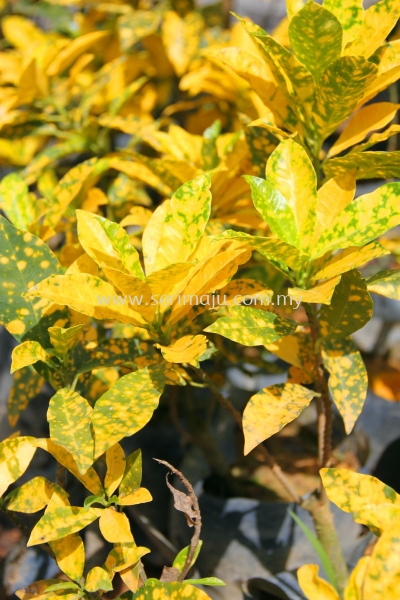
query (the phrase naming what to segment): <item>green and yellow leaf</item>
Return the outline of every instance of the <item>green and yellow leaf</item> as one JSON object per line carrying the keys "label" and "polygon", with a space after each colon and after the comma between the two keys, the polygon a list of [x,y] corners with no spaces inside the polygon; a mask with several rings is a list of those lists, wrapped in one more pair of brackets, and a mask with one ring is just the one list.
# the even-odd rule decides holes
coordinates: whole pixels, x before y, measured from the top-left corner
{"label": "green and yellow leaf", "polygon": [[136,490],[140,488],[142,477],[142,455],[139,449],[128,456],[126,460],[125,472],[124,473],[123,478],[119,487],[119,497],[122,498],[133,493]]}
{"label": "green and yellow leaf", "polygon": [[85,324],[81,324],[71,327],[65,329],[65,328],[54,326],[48,328],[51,343],[59,357],[64,357],[78,343],[82,336]]}
{"label": "green and yellow leaf", "polygon": [[42,347],[39,342],[33,341],[26,341],[14,348],[12,355],[11,373],[23,368],[34,364],[39,361],[47,362],[50,358],[46,351]]}
{"label": "green and yellow leaf", "polygon": [[8,419],[11,427],[15,427],[21,414],[31,400],[38,395],[45,381],[32,367],[27,367],[15,372],[13,376],[13,383],[8,400]]}
{"label": "green and yellow leaf", "polygon": [[5,498],[6,506],[8,510],[30,514],[37,512],[47,506],[54,492],[59,487],[42,477],[38,476],[12,491]]}
{"label": "green and yellow leaf", "polygon": [[329,305],[337,285],[339,284],[341,277],[339,275],[320,283],[309,289],[295,288],[288,288],[288,295],[297,302],[303,302]]}
{"label": "green and yellow leaf", "polygon": [[400,300],[400,270],[387,270],[378,273],[374,276],[367,280],[367,287],[368,291],[396,300]]}
{"label": "green and yellow leaf", "polygon": [[154,600],[157,596],[163,600],[210,600],[210,597],[206,593],[190,584],[182,583],[162,583],[154,579],[149,581],[145,587],[141,587],[132,597],[132,600]]}
{"label": "green and yellow leaf", "polygon": [[36,451],[37,446],[35,438],[27,436],[22,437],[8,438],[0,444],[0,496],[3,495],[7,488],[13,483],[22,475],[24,474],[30,463]]}
{"label": "green and yellow leaf", "polygon": [[94,593],[100,590],[105,591],[109,591],[113,589],[112,582],[108,573],[104,568],[96,566],[92,568],[88,573],[86,578],[85,587],[86,591]]}
{"label": "green and yellow leaf", "polygon": [[187,70],[199,47],[200,41],[204,26],[204,22],[200,13],[196,12],[191,12],[181,18],[176,11],[167,11],[164,15],[162,27],[162,38],[166,53],[174,68],[177,75],[182,76]]}
{"label": "green and yellow leaf", "polygon": [[357,36],[351,44],[345,49],[345,53],[352,56],[361,55],[368,58],[384,43],[387,37],[396,24],[400,14],[400,6],[396,0],[382,0],[368,8],[365,12],[364,19]]}
{"label": "green and yellow leaf", "polygon": [[159,348],[164,358],[167,362],[178,363],[187,363],[197,367],[199,364],[199,360],[201,356],[207,349],[207,338],[203,335],[188,335],[177,340],[172,344],[168,346],[163,346],[159,344],[154,345]]}
{"label": "green and yellow leaf", "polygon": [[364,21],[364,17],[363,0],[342,0],[339,2],[336,0],[323,0],[323,7],[333,13],[339,21],[343,29],[343,47],[346,47],[347,44],[355,39]]}
{"label": "green and yellow leaf", "polygon": [[124,495],[123,493],[119,496],[118,505],[125,506],[130,506],[144,503],[151,502],[153,498],[150,493],[146,488],[137,488],[132,494]]}
{"label": "green and yellow leaf", "polygon": [[94,521],[102,515],[103,509],[89,507],[89,509],[71,506],[58,506],[46,512],[33,529],[30,537],[26,546],[31,546],[60,539],[77,532],[81,530]]}
{"label": "green and yellow leaf", "polygon": [[1,180],[0,187],[0,207],[14,226],[20,229],[27,231],[30,224],[35,221],[38,216],[35,209],[35,205],[29,193],[28,187],[24,179],[18,173],[11,173]]}
{"label": "green and yellow leaf", "polygon": [[316,224],[314,234],[314,244],[318,241],[324,231],[330,227],[333,221],[348,204],[353,201],[356,189],[356,175],[351,171],[342,174],[342,175],[331,179],[322,186],[317,192],[318,196],[316,211]]}
{"label": "green and yellow leaf", "polygon": [[313,277],[313,280],[325,279],[333,277],[337,275],[342,274],[354,268],[358,268],[375,259],[389,254],[389,251],[377,242],[372,242],[363,247],[357,247],[349,248],[331,258],[317,271]]}
{"label": "green and yellow leaf", "polygon": [[106,451],[106,462],[107,470],[104,482],[104,487],[108,496],[111,497],[120,484],[124,476],[126,464],[125,455],[119,443],[115,444]]}
{"label": "green and yellow leaf", "polygon": [[85,562],[85,551],[83,542],[78,533],[73,533],[57,540],[50,541],[49,544],[55,556],[58,565],[62,572],[66,574],[72,580],[78,581],[82,578]]}

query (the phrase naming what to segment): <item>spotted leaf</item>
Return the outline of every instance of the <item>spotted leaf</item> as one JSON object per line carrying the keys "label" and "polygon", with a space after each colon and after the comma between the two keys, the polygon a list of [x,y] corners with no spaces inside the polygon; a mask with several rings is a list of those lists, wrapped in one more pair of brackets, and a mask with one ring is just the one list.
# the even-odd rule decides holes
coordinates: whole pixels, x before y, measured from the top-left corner
{"label": "spotted leaf", "polygon": [[353,341],[349,338],[335,340],[329,340],[323,343],[322,348],[322,353],[324,364],[330,375],[329,380],[329,389],[336,405],[344,421],[346,432],[350,434],[358,417],[362,410],[366,397],[368,385],[368,378],[366,369],[362,358]]}
{"label": "spotted leaf", "polygon": [[136,276],[140,279],[144,277],[137,250],[132,246],[128,235],[120,225],[109,220],[89,212],[77,209],[76,213],[78,221],[78,235],[81,244],[91,258],[102,268],[109,268]]}
{"label": "spotted leaf", "polygon": [[121,543],[133,542],[133,537],[130,528],[129,520],[124,513],[115,512],[117,511],[112,508],[107,508],[102,511],[99,522],[99,528],[104,538],[111,543]]}
{"label": "spotted leaf", "polygon": [[314,116],[317,133],[322,141],[331,135],[342,122],[351,114],[368,87],[377,75],[377,67],[360,56],[346,56],[338,59],[328,66],[319,81],[314,109]]}
{"label": "spotted leaf", "polygon": [[0,444],[0,497],[4,493],[9,486],[17,480],[20,476],[24,474],[30,463],[36,451],[36,440],[32,437],[25,436],[21,437],[8,438]]}
{"label": "spotted leaf", "polygon": [[371,6],[365,11],[364,20],[354,41],[345,49],[345,53],[352,56],[361,55],[368,58],[384,43],[387,37],[396,24],[400,14],[400,7],[397,0],[383,0]]}
{"label": "spotted leaf", "polygon": [[387,270],[378,273],[374,276],[367,280],[367,285],[368,291],[396,300],[400,300],[400,270]]}
{"label": "spotted leaf", "polygon": [[163,600],[210,600],[210,597],[203,591],[189,584],[181,583],[162,583],[159,581],[154,579],[152,580],[148,580],[145,587],[141,587],[132,597],[132,600],[153,600],[158,597]]}
{"label": "spotted leaf", "polygon": [[254,346],[268,344],[294,332],[297,326],[295,322],[284,319],[273,313],[253,308],[240,306],[236,306],[229,309],[230,316],[218,318],[215,323],[203,331],[211,333],[215,333],[246,346]]}
{"label": "spotted leaf", "polygon": [[94,461],[94,440],[91,423],[92,408],[87,401],[77,393],[66,388],[60,390],[51,398],[47,415],[50,428],[50,438],[56,444],[63,447],[70,452],[76,463],[81,474],[85,474]]}
{"label": "spotted leaf", "polygon": [[286,0],[286,7],[289,20],[291,20],[304,6],[304,0]]}
{"label": "spotted leaf", "polygon": [[118,443],[106,450],[106,460],[107,470],[104,483],[105,490],[108,496],[111,497],[116,489],[117,489],[123,478],[126,464],[124,451]]}
{"label": "spotted leaf", "polygon": [[119,488],[120,499],[121,498],[127,495],[131,494],[140,487],[142,478],[142,455],[140,449],[131,454],[127,457],[124,475]]}
{"label": "spotted leaf", "polygon": [[363,593],[366,598],[373,598],[379,600],[392,599],[396,598],[400,592],[400,520],[399,520],[386,531],[384,531],[378,540],[374,548],[367,567],[363,584]]}
{"label": "spotted leaf", "polygon": [[30,537],[26,546],[31,546],[63,538],[71,534],[78,532],[97,519],[102,513],[104,509],[92,508],[87,509],[73,506],[58,506],[46,512],[33,529]]}
{"label": "spotted leaf", "polygon": [[318,576],[319,567],[316,565],[309,564],[311,565],[305,565],[300,568],[297,573],[299,584],[303,592],[308,600],[340,600],[340,597],[332,585],[319,577]]}
{"label": "spotted leaf", "polygon": [[50,357],[38,342],[32,341],[26,341],[14,348],[12,355],[11,373],[28,366],[34,364],[39,361],[48,362]]}
{"label": "spotted leaf", "polygon": [[367,288],[366,284],[358,271],[354,270],[348,272],[343,275],[339,284],[336,288],[329,306],[324,305],[320,312],[319,323],[321,336],[324,338],[343,338],[360,329],[372,318],[373,303]]}
{"label": "spotted leaf", "polygon": [[51,251],[41,240],[30,233],[15,228],[4,218],[0,216],[0,280],[3,291],[0,301],[0,321],[18,340],[38,323],[49,302],[29,300],[24,295],[32,286],[54,273],[61,273],[62,269],[56,258]]}
{"label": "spotted leaf", "polygon": [[31,367],[27,367],[15,372],[13,378],[13,383],[8,400],[8,419],[11,427],[15,427],[16,424],[21,414],[31,400],[38,395],[44,383],[44,379]]}
{"label": "spotted leaf", "polygon": [[324,163],[324,172],[327,178],[340,176],[351,170],[356,170],[357,179],[377,179],[400,178],[399,155],[399,151],[389,152],[360,152],[352,152],[344,156],[331,159]]}
{"label": "spotted leaf", "polygon": [[0,206],[13,225],[23,230],[27,231],[29,226],[37,217],[35,209],[35,205],[29,193],[28,187],[24,179],[18,173],[11,173],[1,180],[0,187]]}
{"label": "spotted leaf", "polygon": [[66,328],[54,326],[48,328],[51,343],[58,355],[58,356],[63,357],[77,344],[82,336],[85,324],[80,324],[72,327]]}
{"label": "spotted leaf", "polygon": [[307,2],[305,6],[293,16],[289,26],[289,36],[292,47],[296,56],[313,76],[315,81],[318,82],[325,69],[332,63],[341,56],[343,34],[341,25],[336,16],[324,8],[313,2]]}
{"label": "spotted leaf", "polygon": [[151,551],[144,547],[137,547],[133,541],[128,543],[117,543],[108,555],[105,565],[111,572],[119,572],[133,565],[143,556],[149,553]]}
{"label": "spotted leaf", "polygon": [[350,248],[334,256],[324,263],[322,267],[317,271],[313,277],[314,280],[330,278],[348,271],[352,269],[361,267],[370,261],[386,255],[390,252],[377,242],[372,242],[361,248],[357,247]]}
{"label": "spotted leaf", "polygon": [[159,344],[155,345],[160,349],[163,356],[167,362],[178,363],[187,363],[195,366],[199,366],[199,360],[202,355],[207,349],[207,338],[203,335],[189,335],[181,338],[168,346],[163,346]]}
{"label": "spotted leaf", "polygon": [[335,15],[341,24],[343,31],[343,47],[354,40],[358,33],[363,23],[364,17],[363,0],[342,0],[338,2],[335,0],[323,0],[323,7]]}
{"label": "spotted leaf", "polygon": [[88,573],[86,577],[85,588],[86,591],[94,593],[100,590],[105,591],[109,591],[113,589],[112,582],[108,573],[104,568],[96,566],[92,568]]}
{"label": "spotted leaf", "polygon": [[326,252],[351,246],[363,246],[381,235],[386,231],[400,224],[400,208],[399,204],[400,184],[394,183],[389,183],[368,194],[359,197],[344,208],[336,217],[329,228],[322,235],[314,250],[314,257],[318,257]]}
{"label": "spotted leaf", "polygon": [[164,389],[164,380],[162,371],[155,369],[145,368],[120,378],[116,384],[97,401],[93,411],[92,420],[95,437],[95,459],[124,437],[132,435],[144,427],[150,419],[155,409],[158,405],[159,398]]}
{"label": "spotted leaf", "polygon": [[6,508],[13,511],[31,514],[37,512],[47,506],[54,492],[59,487],[40,476],[34,478],[11,492],[5,497]]}
{"label": "spotted leaf", "polygon": [[317,191],[318,197],[316,212],[316,222],[314,234],[314,244],[318,241],[324,231],[330,227],[332,222],[349,203],[354,199],[356,188],[356,178],[354,172],[348,172],[329,180]]}
{"label": "spotted leaf", "polygon": [[66,574],[72,580],[78,581],[82,578],[85,561],[85,551],[82,539],[77,533],[73,533],[57,540],[50,541],[49,544],[55,556],[58,565],[62,572]]}
{"label": "spotted leaf", "polygon": [[149,36],[157,30],[161,21],[161,14],[154,11],[136,10],[131,10],[120,17],[117,22],[122,53],[128,50],[135,44],[143,38]]}
{"label": "spotted leaf", "polygon": [[198,50],[202,33],[204,28],[204,22],[200,13],[196,12],[191,12],[182,18],[175,11],[167,11],[164,15],[162,27],[162,38],[166,53],[174,68],[177,75],[182,76],[187,70],[191,62]]}
{"label": "spotted leaf", "polygon": [[264,389],[252,397],[246,406],[243,415],[243,427],[245,439],[245,446],[244,453],[247,454],[261,443],[279,431],[286,425],[298,417],[301,412],[306,408],[314,397],[314,393],[306,388],[295,384],[279,384]]}

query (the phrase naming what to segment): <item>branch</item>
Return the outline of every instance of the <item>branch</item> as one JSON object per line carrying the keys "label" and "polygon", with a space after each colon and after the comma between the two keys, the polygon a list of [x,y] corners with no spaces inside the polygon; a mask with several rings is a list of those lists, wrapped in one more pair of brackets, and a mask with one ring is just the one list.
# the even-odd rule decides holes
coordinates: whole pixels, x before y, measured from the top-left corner
{"label": "branch", "polygon": [[178,582],[182,582],[189,571],[198,546],[200,541],[201,524],[201,515],[198,500],[192,486],[182,473],[167,462],[159,459],[153,459],[166,466],[179,478],[186,489],[189,495],[187,495],[177,490],[169,483],[167,473],[166,480],[167,484],[174,498],[174,505],[176,509],[184,513],[189,526],[194,528],[194,533],[191,540],[189,552],[184,566],[178,578]]}

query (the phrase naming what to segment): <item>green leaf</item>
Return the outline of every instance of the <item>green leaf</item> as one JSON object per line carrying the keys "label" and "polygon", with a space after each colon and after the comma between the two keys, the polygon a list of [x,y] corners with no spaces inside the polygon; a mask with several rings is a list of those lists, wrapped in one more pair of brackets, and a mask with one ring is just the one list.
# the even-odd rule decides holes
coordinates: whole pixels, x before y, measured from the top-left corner
{"label": "green leaf", "polygon": [[216,120],[213,125],[206,129],[203,134],[203,139],[201,152],[202,158],[202,169],[205,171],[211,170],[217,167],[220,161],[217,148],[216,142],[221,132],[221,120]]}
{"label": "green leaf", "polygon": [[123,273],[127,273],[143,279],[144,277],[137,250],[131,245],[129,236],[121,226],[109,220],[89,212],[77,209],[76,213],[78,221],[78,236],[81,244],[87,253],[100,267],[105,268],[115,269]]}
{"label": "green leaf", "polygon": [[131,494],[140,487],[142,479],[142,455],[140,449],[130,454],[126,459],[126,463],[123,477],[119,487],[119,495],[122,497]]}
{"label": "green leaf", "polygon": [[70,506],[58,506],[46,512],[33,529],[30,537],[26,546],[31,546],[63,538],[68,535],[78,532],[100,517],[104,509],[94,508],[85,509],[80,507]]}
{"label": "green leaf", "polygon": [[8,400],[8,419],[11,427],[15,427],[16,424],[21,414],[31,400],[38,395],[44,383],[44,379],[31,367],[28,366],[14,373],[13,379],[13,383]]}
{"label": "green leaf", "polygon": [[85,474],[94,461],[94,441],[91,424],[92,409],[88,402],[77,393],[67,388],[63,388],[52,397],[50,401],[47,417],[50,427],[50,438],[54,443],[67,449],[72,455],[76,463],[81,474]]}
{"label": "green leaf", "polygon": [[[180,573],[181,573],[186,563],[187,558],[190,550],[190,546],[187,546],[180,551],[175,558],[172,565],[175,568],[179,569]],[[194,555],[192,559],[191,568],[195,563],[199,554],[203,544],[201,539],[198,544]]]}
{"label": "green leaf", "polygon": [[285,426],[297,418],[305,408],[309,405],[315,394],[306,388],[300,385],[287,383],[288,384],[279,384],[265,388],[258,393],[251,397],[244,410],[243,417],[243,429],[245,440],[244,454],[246,455],[264,441],[281,430]]}
{"label": "green leaf", "polygon": [[210,333],[215,333],[246,346],[257,346],[271,343],[294,332],[298,323],[284,319],[273,313],[253,308],[241,306],[234,306],[229,309],[230,316],[218,318],[215,323],[204,330]]}
{"label": "green leaf", "polygon": [[334,220],[329,229],[325,230],[314,249],[314,257],[320,256],[328,251],[355,246],[361,247],[377,238],[388,230],[400,224],[400,183],[389,183],[371,193],[359,197],[348,205]]}
{"label": "green leaf", "polygon": [[337,340],[327,340],[322,343],[322,351],[323,361],[326,368],[330,375],[329,380],[329,389],[335,403],[343,419],[345,425],[346,433],[350,434],[358,417],[362,410],[366,398],[368,385],[368,375],[361,355],[351,338],[345,338]]}
{"label": "green leaf", "polygon": [[354,270],[344,273],[339,284],[336,288],[329,306],[325,305],[321,308],[319,320],[320,331],[322,338],[343,338],[362,328],[368,322],[372,316],[373,308],[373,302],[367,290],[366,284],[358,271]]}
{"label": "green leaf", "polygon": [[378,71],[376,66],[368,62],[362,57],[347,56],[338,59],[329,66],[323,74],[318,84],[316,101],[313,111],[317,133],[320,139],[324,140],[335,131],[337,127],[347,119],[363,96],[367,88],[377,76]]}
{"label": "green leaf", "polygon": [[330,560],[327,554],[320,541],[316,537],[313,533],[305,524],[291,509],[287,509],[288,513],[295,522],[301,529],[312,546],[316,552],[320,560],[325,571],[327,577],[332,586],[336,589],[336,580],[335,573]]}
{"label": "green leaf", "polygon": [[363,23],[364,17],[363,0],[323,0],[323,7],[335,15],[341,24],[343,29],[343,45],[344,47],[350,42],[354,40],[358,33]]}
{"label": "green leaf", "polygon": [[322,74],[328,66],[341,56],[343,34],[341,25],[337,18],[330,12],[313,1],[309,1],[292,19],[289,26],[289,36],[292,47],[296,56],[313,76],[317,84]]}
{"label": "green leaf", "polygon": [[38,238],[30,233],[15,228],[4,218],[0,216],[0,286],[2,290],[0,297],[0,321],[18,340],[38,323],[48,303],[26,298],[24,296],[32,286],[53,274],[62,273],[62,269],[56,258],[47,245]]}
{"label": "green leaf", "polygon": [[369,292],[372,292],[394,300],[400,300],[400,270],[386,270],[378,273],[374,276],[367,280],[367,287]]}
{"label": "green leaf", "polygon": [[374,151],[376,152],[352,152],[343,157],[335,158],[331,159],[324,163],[323,168],[325,174],[327,178],[332,178],[354,169],[356,170],[357,179],[375,179],[400,178],[400,151],[386,152]]}
{"label": "green leaf", "polygon": [[164,388],[164,378],[161,370],[156,368],[145,368],[120,378],[116,384],[97,401],[92,416],[92,420],[95,437],[95,458],[97,458],[113,445],[124,437],[133,435],[147,424],[158,405],[159,398]]}
{"label": "green leaf", "polygon": [[0,206],[8,218],[14,226],[26,231],[28,227],[36,218],[35,204],[29,194],[28,186],[22,177],[16,173],[11,173],[1,180],[0,187]]}
{"label": "green leaf", "polygon": [[190,579],[184,580],[185,585],[186,584],[198,585],[219,586],[224,586],[227,584],[220,579],[215,577],[208,577],[206,578],[194,579]]}

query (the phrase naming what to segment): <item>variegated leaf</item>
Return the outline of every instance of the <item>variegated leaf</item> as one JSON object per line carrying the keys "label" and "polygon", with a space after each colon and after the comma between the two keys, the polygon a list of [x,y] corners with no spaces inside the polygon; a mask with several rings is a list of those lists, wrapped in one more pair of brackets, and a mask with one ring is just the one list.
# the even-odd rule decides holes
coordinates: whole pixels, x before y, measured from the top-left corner
{"label": "variegated leaf", "polygon": [[95,459],[124,437],[131,435],[143,428],[150,419],[157,405],[164,388],[164,380],[162,371],[156,368],[145,368],[120,378],[116,384],[97,401],[93,411],[92,420],[95,437]]}
{"label": "variegated leaf", "polygon": [[366,398],[368,385],[368,375],[361,355],[351,338],[346,338],[337,340],[327,340],[322,345],[322,352],[323,360],[326,370],[330,373],[329,382],[329,389],[335,403],[343,419],[347,434],[350,434],[358,417],[362,410]]}
{"label": "variegated leaf", "polygon": [[117,504],[121,506],[129,506],[146,503],[152,501],[152,497],[149,491],[145,488],[138,488],[131,494],[126,495],[120,494]]}
{"label": "variegated leaf", "polygon": [[91,417],[93,411],[87,400],[75,392],[67,388],[60,389],[51,399],[47,415],[50,428],[50,438],[56,444],[63,447],[69,451],[74,459],[81,474],[85,474],[94,461],[94,438],[92,430]]}
{"label": "variegated leaf", "polygon": [[298,323],[284,319],[273,313],[253,308],[240,306],[236,306],[229,309],[230,316],[218,318],[215,323],[204,330],[210,333],[215,333],[246,346],[255,346],[271,343],[294,332]]}
{"label": "variegated leaf", "polygon": [[204,28],[204,22],[200,12],[189,12],[186,16],[180,17],[175,11],[167,11],[164,15],[162,27],[162,40],[168,57],[174,67],[176,74],[180,77],[186,72],[192,60],[196,54],[199,48],[201,36]]}
{"label": "variegated leaf", "polygon": [[157,30],[161,22],[161,14],[155,11],[137,10],[131,10],[120,17],[117,22],[122,53],[128,50],[135,44],[143,38],[149,36]]}
{"label": "variegated leaf", "polygon": [[23,368],[34,364],[39,361],[48,362],[51,358],[38,342],[34,341],[26,341],[14,348],[12,355],[11,373]]}
{"label": "variegated leaf", "polygon": [[339,2],[336,0],[323,0],[323,7],[333,13],[339,21],[343,29],[343,47],[354,40],[358,33],[364,21],[364,17],[363,0],[342,0]]}
{"label": "variegated leaf", "polygon": [[13,511],[31,514],[37,512],[47,506],[54,492],[59,487],[42,477],[38,476],[12,491],[5,498],[6,508]]}
{"label": "variegated leaf", "polygon": [[365,577],[362,588],[363,592],[365,598],[373,598],[377,600],[395,599],[400,594],[400,519],[387,530],[383,532],[375,546],[366,569]]}
{"label": "variegated leaf", "polygon": [[340,275],[316,285],[308,289],[297,288],[288,288],[288,295],[297,302],[303,302],[321,304],[329,305],[337,285],[340,281]]}
{"label": "variegated leaf", "polygon": [[367,280],[367,285],[368,291],[396,300],[400,300],[400,270],[386,270],[378,273],[374,276]]}
{"label": "variegated leaf", "polygon": [[387,37],[396,24],[400,14],[400,7],[397,0],[381,0],[368,8],[365,12],[364,19],[357,36],[351,44],[345,49],[345,53],[352,56],[361,55],[368,58],[384,43]]}
{"label": "variegated leaf", "polygon": [[324,172],[327,178],[341,176],[351,170],[356,170],[357,179],[377,179],[400,178],[400,173],[399,160],[400,152],[396,151],[390,152],[367,152],[352,152],[342,157],[333,158],[324,163]]}
{"label": "variegated leaf", "polygon": [[35,205],[30,196],[27,184],[23,178],[18,173],[11,173],[1,180],[0,187],[0,207],[14,226],[27,231],[29,226],[38,216],[35,210]]}
{"label": "variegated leaf", "polygon": [[82,578],[85,562],[85,551],[82,539],[77,533],[73,533],[57,540],[50,541],[49,544],[55,556],[58,565],[62,572],[66,574],[72,580],[78,581]]}
{"label": "variegated leaf", "polygon": [[0,301],[0,321],[18,340],[38,323],[49,302],[28,300],[24,295],[32,286],[49,276],[53,274],[62,272],[61,266],[52,252],[41,240],[30,233],[15,228],[4,218],[0,216],[0,285],[3,291]]}
{"label": "variegated leaf", "polygon": [[141,587],[132,597],[132,600],[153,600],[158,597],[163,600],[210,600],[210,597],[203,591],[189,584],[184,583],[163,583],[152,578],[145,587]]}
{"label": "variegated leaf", "polygon": [[112,581],[107,571],[103,568],[98,566],[92,568],[88,573],[86,577],[85,588],[86,591],[94,593],[100,590],[105,591],[109,591],[113,589]]}
{"label": "variegated leaf", "polygon": [[336,288],[329,306],[324,305],[321,309],[319,319],[320,333],[323,338],[343,338],[360,329],[372,318],[373,304],[365,282],[358,271],[354,270],[348,272],[343,275],[339,284]]}
{"label": "variegated leaf", "polygon": [[127,456],[125,471],[119,489],[119,498],[132,494],[136,490],[140,488],[142,477],[142,455],[140,449]]}
{"label": "variegated leaf", "polygon": [[46,512],[33,529],[30,537],[26,546],[31,546],[63,538],[71,534],[78,532],[97,519],[102,514],[103,509],[89,507],[88,509],[72,506],[58,506]]}
{"label": "variegated leaf", "polygon": [[298,417],[301,412],[306,408],[314,397],[314,393],[306,388],[295,384],[279,384],[264,389],[252,397],[245,408],[243,415],[243,428],[245,439],[245,444],[244,453],[247,454],[261,443],[279,431],[286,425]]}
{"label": "variegated leaf", "polygon": [[79,341],[82,336],[85,324],[81,324],[66,328],[53,326],[48,328],[51,344],[60,358],[64,357]]}
{"label": "variegated leaf", "polygon": [[13,383],[8,400],[8,419],[11,427],[15,427],[16,424],[21,414],[31,400],[38,395],[45,381],[32,367],[26,367],[14,373],[13,379]]}
{"label": "variegated leaf", "polygon": [[332,179],[325,183],[317,192],[318,196],[316,211],[316,224],[314,234],[314,244],[316,244],[324,231],[330,227],[332,222],[349,203],[354,199],[356,188],[356,177],[354,172],[350,171]]}
{"label": "variegated leaf", "polygon": [[27,436],[21,437],[8,438],[0,444],[0,496],[3,495],[7,488],[13,483],[22,475],[24,474],[30,463],[36,451],[37,446],[35,438]]}
{"label": "variegated leaf", "polygon": [[316,84],[325,70],[333,62],[341,57],[343,34],[341,25],[336,16],[324,8],[313,2],[307,2],[305,6],[292,17],[289,27],[289,36],[292,47],[296,56],[313,76]]}
{"label": "variegated leaf", "polygon": [[322,266],[313,276],[313,280],[324,279],[330,278],[340,274],[342,274],[352,269],[361,267],[370,261],[391,253],[378,242],[372,242],[363,247],[356,247],[350,248],[334,256],[327,261]]}
{"label": "variegated leaf", "polygon": [[107,558],[105,565],[111,572],[119,572],[133,565],[143,556],[149,553],[151,551],[144,547],[138,547],[133,541],[128,543],[119,543],[115,544],[113,550],[111,550]]}
{"label": "variegated leaf", "polygon": [[108,496],[111,497],[123,479],[126,465],[125,455],[121,446],[117,443],[111,447],[106,451],[106,460],[107,470],[104,482],[104,487]]}
{"label": "variegated leaf", "polygon": [[168,346],[163,346],[157,343],[156,345],[161,351],[164,358],[167,362],[178,363],[186,363],[191,364],[194,366],[199,366],[199,360],[201,356],[207,349],[207,338],[203,335],[188,335],[177,340]]}

